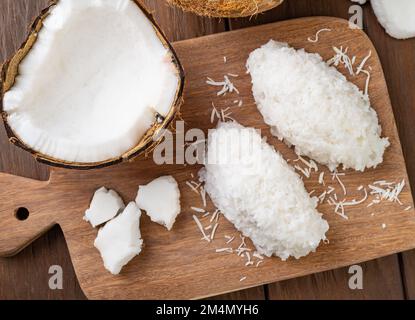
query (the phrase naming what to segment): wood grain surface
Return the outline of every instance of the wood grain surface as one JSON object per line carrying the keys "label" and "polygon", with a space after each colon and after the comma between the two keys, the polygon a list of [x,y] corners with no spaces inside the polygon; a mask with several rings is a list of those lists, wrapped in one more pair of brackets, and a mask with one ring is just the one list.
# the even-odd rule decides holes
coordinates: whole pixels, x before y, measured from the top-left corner
{"label": "wood grain surface", "polygon": [[[282,282],[276,285],[256,288],[225,296],[232,298],[320,298],[330,297],[353,298],[381,298],[385,297],[397,299],[414,296],[414,279],[410,267],[415,259],[412,252],[402,255],[396,255],[364,264],[364,269],[371,283],[363,291],[353,292],[347,289],[347,269],[341,269],[311,276]],[[13,259],[0,259],[0,298],[83,298],[76,281],[61,233],[58,228],[54,229]],[[156,17],[171,39],[180,39],[202,35],[206,32],[216,32],[231,28],[241,27],[288,18],[311,15],[334,15],[348,18],[348,1],[291,0],[280,8],[257,18],[229,22],[199,18],[168,7],[161,1],[148,1],[155,10]],[[413,89],[408,81],[414,74],[400,72],[407,68],[413,68],[413,61],[410,57],[415,51],[413,40],[403,42],[395,41],[386,36],[374,19],[370,6],[365,6],[365,27],[379,51],[391,92],[391,96],[405,155],[413,155],[415,150],[411,140],[415,133],[410,121],[414,106],[409,103],[414,96]],[[35,16],[46,1],[16,0],[0,0],[0,26],[2,58],[9,56],[23,39],[26,30],[25,25]],[[49,177],[47,170],[32,162],[30,158],[10,147],[3,139],[1,143],[1,167],[2,171],[45,180]],[[50,264],[61,264],[64,269],[64,290],[50,291],[47,285],[47,270]],[[410,178],[414,177],[410,161],[408,165]]]}

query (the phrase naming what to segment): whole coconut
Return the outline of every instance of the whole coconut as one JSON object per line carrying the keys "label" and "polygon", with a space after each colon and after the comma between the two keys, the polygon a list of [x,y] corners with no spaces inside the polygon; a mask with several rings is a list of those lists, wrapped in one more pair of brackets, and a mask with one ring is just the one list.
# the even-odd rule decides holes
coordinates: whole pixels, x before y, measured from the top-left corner
{"label": "whole coconut", "polygon": [[199,15],[214,17],[243,17],[255,15],[255,14],[269,10],[276,7],[281,4],[284,0],[166,0],[170,3],[180,7],[184,10],[193,12]]}

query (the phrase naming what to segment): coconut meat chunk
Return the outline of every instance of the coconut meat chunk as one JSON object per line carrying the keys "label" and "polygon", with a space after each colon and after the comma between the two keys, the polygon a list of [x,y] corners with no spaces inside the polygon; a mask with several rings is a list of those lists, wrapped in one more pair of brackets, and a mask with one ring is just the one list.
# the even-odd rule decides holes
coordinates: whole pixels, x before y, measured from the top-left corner
{"label": "coconut meat chunk", "polygon": [[173,63],[171,51],[161,40],[151,21],[133,0],[60,0],[50,10],[32,48],[19,65],[18,74],[14,86],[4,94],[3,108],[7,115],[7,122],[14,133],[26,146],[49,157],[67,162],[94,163],[118,158],[135,147],[155,121],[157,115],[166,116],[174,105],[177,91],[181,81],[177,68]]}
{"label": "coconut meat chunk", "polygon": [[147,215],[151,218],[151,220],[164,226],[169,230],[171,230],[176,219],[181,210],[180,197],[180,191],[176,180],[171,176],[165,176],[158,178],[146,185],[140,186],[136,198],[136,202],[139,208],[146,211]]}
{"label": "coconut meat chunk", "polygon": [[104,187],[102,187],[95,192],[89,208],[85,212],[84,220],[90,222],[93,227],[100,225],[110,220],[116,216],[125,206],[123,201],[119,195],[113,190],[109,190]]}
{"label": "coconut meat chunk", "polygon": [[132,259],[141,252],[143,241],[141,238],[140,227],[140,223],[141,211],[134,202],[130,202],[124,210],[124,211],[112,220],[106,223],[98,232],[98,234],[94,244],[99,251],[104,262],[105,268],[113,274],[119,274],[123,266],[124,266]]}

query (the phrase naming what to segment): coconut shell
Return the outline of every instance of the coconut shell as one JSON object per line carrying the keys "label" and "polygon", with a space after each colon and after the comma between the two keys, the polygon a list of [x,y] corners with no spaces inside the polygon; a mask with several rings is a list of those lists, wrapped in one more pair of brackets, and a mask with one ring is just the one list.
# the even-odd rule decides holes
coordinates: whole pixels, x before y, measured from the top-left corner
{"label": "coconut shell", "polygon": [[19,73],[19,65],[30,51],[37,39],[37,35],[43,27],[43,23],[49,14],[53,6],[57,4],[59,0],[52,0],[48,6],[44,9],[31,25],[29,33],[26,39],[11,59],[3,63],[0,69],[0,113],[10,142],[26,151],[31,153],[38,162],[57,167],[82,170],[102,168],[120,163],[129,161],[141,155],[145,156],[148,151],[164,137],[159,133],[170,127],[177,114],[180,112],[180,108],[183,103],[183,92],[185,80],[183,68],[173,48],[162,31],[146,8],[137,0],[132,0],[142,11],[147,17],[152,24],[161,42],[171,53],[172,62],[177,70],[180,81],[176,94],[175,101],[171,107],[170,111],[166,117],[156,114],[153,125],[141,139],[135,147],[116,158],[94,163],[69,162],[54,158],[34,150],[23,142],[13,131],[7,122],[8,114],[3,109],[3,100],[5,93],[12,88]]}
{"label": "coconut shell", "polygon": [[166,0],[172,4],[181,7],[183,10],[193,12],[199,15],[213,17],[227,17],[231,18],[251,16],[274,8],[281,4],[284,0]]}

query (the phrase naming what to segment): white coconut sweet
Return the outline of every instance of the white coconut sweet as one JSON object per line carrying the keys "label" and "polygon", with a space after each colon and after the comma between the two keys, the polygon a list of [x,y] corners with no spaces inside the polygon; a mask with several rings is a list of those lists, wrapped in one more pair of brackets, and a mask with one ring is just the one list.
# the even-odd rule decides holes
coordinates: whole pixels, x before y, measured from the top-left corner
{"label": "white coconut sweet", "polygon": [[123,266],[124,266],[137,255],[141,252],[143,241],[141,238],[140,223],[141,211],[134,202],[130,202],[122,213],[104,225],[99,231],[94,243],[95,246],[99,251],[104,262],[105,268],[113,274],[119,274]]}
{"label": "white coconut sweet", "polygon": [[119,195],[113,190],[109,190],[104,187],[102,187],[96,191],[91,201],[90,206],[85,213],[84,220],[90,222],[93,227],[100,225],[110,220],[116,216],[125,206],[123,201]]}
{"label": "white coconut sweet", "polygon": [[162,176],[145,185],[140,186],[137,194],[136,201],[139,208],[146,211],[147,215],[151,218],[151,220],[164,226],[169,230],[171,230],[177,217],[181,210],[180,199],[180,191],[176,180],[171,176]]}
{"label": "white coconut sweet", "polygon": [[342,164],[344,169],[351,168],[361,171],[379,165],[383,160],[383,155],[389,143],[387,138],[381,138],[381,129],[376,112],[371,106],[369,99],[357,86],[347,80],[336,68],[328,66],[322,59],[320,55],[308,53],[303,50],[296,50],[283,43],[272,41],[251,53],[247,62],[247,67],[252,79],[252,89],[258,109],[262,114],[266,123],[270,126],[273,134],[290,145],[294,145],[297,154],[307,156],[328,166],[332,171]]}
{"label": "white coconut sweet", "polygon": [[[414,17],[415,13],[415,1],[411,0],[372,0],[371,3],[375,14],[379,22],[385,29],[388,34],[393,37],[399,39],[405,39],[415,37],[415,21]],[[361,4],[365,4],[367,0],[350,0]]]}
{"label": "white coconut sweet", "polygon": [[296,258],[300,258],[316,250],[322,240],[326,239],[325,235],[329,228],[328,224],[317,210],[317,198],[310,198],[300,177],[275,149],[264,141],[256,130],[252,128],[246,128],[234,122],[219,123],[217,129],[209,131],[207,158],[205,166],[199,173],[200,180],[205,182],[205,189],[215,205],[236,228],[251,239],[259,252],[268,256],[275,255],[286,261],[291,255]]}
{"label": "white coconut sweet", "polygon": [[55,162],[95,163],[119,159],[136,146],[147,131],[155,122],[158,115],[166,117],[172,109],[181,80],[170,49],[147,16],[134,0],[59,0],[56,5],[52,6],[44,20],[33,46],[21,62],[18,69],[18,75],[12,88],[4,93],[3,108],[7,115],[6,120],[16,138],[28,148]]}
{"label": "white coconut sweet", "polygon": [[415,1],[411,0],[372,0],[371,3],[376,16],[379,22],[385,29],[388,34],[398,39],[405,39],[415,37]]}

